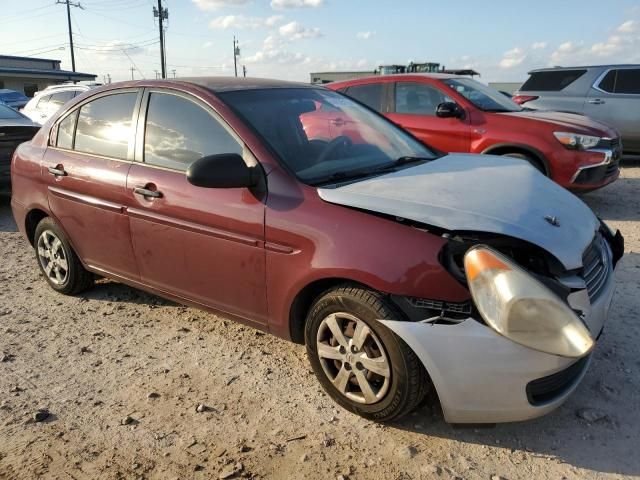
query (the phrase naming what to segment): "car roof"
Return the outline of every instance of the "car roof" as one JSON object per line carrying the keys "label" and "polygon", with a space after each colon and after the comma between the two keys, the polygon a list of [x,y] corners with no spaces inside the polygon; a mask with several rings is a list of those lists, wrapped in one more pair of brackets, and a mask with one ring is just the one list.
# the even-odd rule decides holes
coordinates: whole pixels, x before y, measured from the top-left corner
{"label": "car roof", "polygon": [[589,69],[612,68],[640,68],[640,64],[606,64],[602,65],[593,65],[575,66],[567,67],[561,66],[549,67],[537,69],[532,70],[528,72],[530,74],[539,72],[552,71],[572,70],[581,69]]}
{"label": "car roof", "polygon": [[230,77],[215,77],[185,77],[173,80],[173,79],[163,81],[190,83],[204,87],[214,92],[219,92],[243,90],[268,89],[275,88],[319,88],[310,84],[280,80],[260,78]]}
{"label": "car roof", "polygon": [[360,82],[366,83],[367,81],[371,81],[385,79],[404,79],[428,78],[440,80],[449,79],[469,78],[470,77],[460,75],[439,73],[419,73],[414,73],[395,74],[383,75],[373,75],[365,77],[360,77],[332,82],[332,84],[344,84]]}

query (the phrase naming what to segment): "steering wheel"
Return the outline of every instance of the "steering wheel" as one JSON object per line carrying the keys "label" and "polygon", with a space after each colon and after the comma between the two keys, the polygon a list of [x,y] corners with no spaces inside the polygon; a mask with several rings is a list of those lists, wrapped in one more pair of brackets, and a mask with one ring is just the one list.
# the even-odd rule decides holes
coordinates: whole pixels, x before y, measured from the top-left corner
{"label": "steering wheel", "polygon": [[351,139],[344,135],[342,135],[337,137],[332,140],[326,145],[324,149],[318,157],[316,163],[320,163],[329,158],[332,153],[336,150],[340,148],[350,147],[353,143]]}

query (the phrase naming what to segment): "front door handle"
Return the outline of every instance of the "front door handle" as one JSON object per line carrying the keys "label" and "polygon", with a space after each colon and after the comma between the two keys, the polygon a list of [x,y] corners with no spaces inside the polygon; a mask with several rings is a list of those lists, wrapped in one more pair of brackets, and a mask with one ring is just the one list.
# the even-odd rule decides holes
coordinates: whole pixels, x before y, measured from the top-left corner
{"label": "front door handle", "polygon": [[137,187],[134,189],[134,193],[140,195],[144,197],[155,198],[161,198],[162,196],[162,192],[141,187]]}
{"label": "front door handle", "polygon": [[597,98],[596,99],[592,99],[588,100],[588,103],[592,104],[599,105],[606,103],[605,100],[604,100]]}
{"label": "front door handle", "polygon": [[342,119],[341,118],[337,118],[330,121],[332,125],[340,127],[340,126],[344,126],[346,122]]}
{"label": "front door handle", "polygon": [[62,165],[58,165],[55,167],[48,167],[48,172],[53,175],[57,177],[60,176],[67,176],[68,174],[64,169]]}

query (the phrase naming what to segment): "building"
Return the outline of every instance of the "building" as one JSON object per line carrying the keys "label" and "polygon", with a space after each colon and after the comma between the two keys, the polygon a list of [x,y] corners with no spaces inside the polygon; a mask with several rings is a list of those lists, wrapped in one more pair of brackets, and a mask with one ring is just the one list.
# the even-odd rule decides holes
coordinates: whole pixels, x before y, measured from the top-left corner
{"label": "building", "polygon": [[488,85],[493,88],[500,91],[507,93],[512,94],[520,88],[523,82],[489,82]]}
{"label": "building", "polygon": [[388,75],[408,73],[447,73],[466,76],[479,76],[479,73],[471,69],[448,69],[441,67],[439,63],[429,62],[419,63],[411,62],[408,66],[395,64],[391,65],[382,65],[373,71],[344,71],[314,72],[310,73],[310,80],[312,84],[324,84],[333,82],[367,77],[375,75]]}
{"label": "building", "polygon": [[61,60],[46,59],[27,57],[0,55],[0,89],[4,88],[19,91],[32,98],[36,92],[45,88],[50,85],[71,81],[94,81],[97,76],[93,74],[83,73],[61,70],[60,66]]}

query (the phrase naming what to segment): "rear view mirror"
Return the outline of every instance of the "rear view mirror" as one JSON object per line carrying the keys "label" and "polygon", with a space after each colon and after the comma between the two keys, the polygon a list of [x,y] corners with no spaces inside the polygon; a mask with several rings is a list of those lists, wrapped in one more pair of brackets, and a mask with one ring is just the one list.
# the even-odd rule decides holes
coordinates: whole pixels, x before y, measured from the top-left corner
{"label": "rear view mirror", "polygon": [[192,185],[207,188],[249,188],[257,185],[260,177],[260,171],[258,167],[248,167],[241,155],[231,153],[206,156],[199,159],[192,163],[187,170],[186,175],[187,179]]}
{"label": "rear view mirror", "polygon": [[443,102],[438,105],[436,109],[436,116],[443,118],[461,118],[464,116],[464,112],[456,103],[452,102]]}

